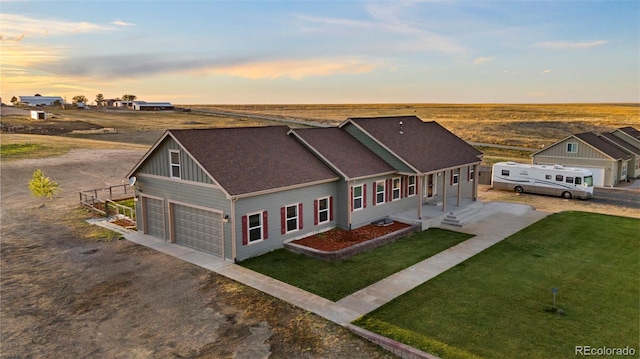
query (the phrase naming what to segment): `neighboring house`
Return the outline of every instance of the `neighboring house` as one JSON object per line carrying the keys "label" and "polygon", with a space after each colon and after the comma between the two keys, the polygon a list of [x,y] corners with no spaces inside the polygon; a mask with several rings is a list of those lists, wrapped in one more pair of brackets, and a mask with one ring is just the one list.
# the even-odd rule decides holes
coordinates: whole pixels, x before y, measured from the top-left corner
{"label": "neighboring house", "polygon": [[[631,163],[630,165],[629,172],[631,177],[640,178],[640,131],[632,127],[628,126],[614,130],[610,134],[614,136],[621,141],[616,141],[621,147],[627,149],[634,154],[635,160],[635,164]],[[607,136],[608,139],[613,137]]]}
{"label": "neighboring house", "polygon": [[63,98],[58,96],[19,96],[19,102],[27,106],[49,106],[57,104],[61,105],[65,103],[64,102]]}
{"label": "neighboring house", "polygon": [[435,122],[425,122],[414,117],[352,118],[333,128],[291,129],[285,126],[180,130],[168,130],[128,175],[136,177],[138,231],[235,261],[239,261],[282,247],[283,243],[334,228],[354,229],[395,213],[415,210],[416,218],[420,218],[423,204],[428,203],[441,206],[444,212],[448,202],[477,198],[477,183],[474,179],[481,160],[481,153]]}
{"label": "neighboring house", "polygon": [[568,167],[578,167],[590,169],[593,173],[594,186],[613,186],[622,181],[627,180],[630,165],[634,165],[634,155],[626,149],[619,146],[616,142],[611,140],[610,136],[605,136],[591,132],[576,134],[567,137],[558,142],[532,154],[534,164],[548,165],[561,164]]}
{"label": "neighboring house", "polygon": [[168,102],[152,102],[138,101],[134,101],[131,107],[135,110],[142,111],[154,111],[173,110],[175,106]]}

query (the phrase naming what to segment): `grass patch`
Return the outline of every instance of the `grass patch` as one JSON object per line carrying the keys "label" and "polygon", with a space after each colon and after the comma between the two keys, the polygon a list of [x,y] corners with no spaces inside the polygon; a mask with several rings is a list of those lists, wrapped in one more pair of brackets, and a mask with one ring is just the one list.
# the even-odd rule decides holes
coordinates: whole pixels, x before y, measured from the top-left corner
{"label": "grass patch", "polygon": [[360,254],[346,260],[331,262],[320,261],[300,254],[295,254],[284,249],[280,249],[261,256],[244,260],[240,265],[303,289],[333,301],[336,301],[414,264],[419,262],[471,237],[471,235],[439,229],[430,229],[397,240],[384,246]]}
{"label": "grass patch", "polygon": [[134,208],[135,208],[135,199],[133,198],[128,198],[130,199],[126,199],[115,201],[116,203],[127,207]]}
{"label": "grass patch", "polygon": [[35,143],[10,143],[6,144],[4,143],[0,145],[0,157],[4,160],[9,160],[29,158],[38,158],[52,156],[66,153],[66,150],[62,149],[57,149],[45,146]]}
{"label": "grass patch", "polygon": [[[523,230],[360,319],[355,324],[414,346],[444,358],[462,358],[474,355],[489,358],[550,358],[573,357],[576,345],[588,345],[594,347],[633,347],[638,350],[640,310],[638,306],[640,299],[639,239],[637,232],[640,220],[581,212],[564,212],[552,215]],[[546,310],[553,305],[551,288],[558,288],[556,307],[565,311],[565,316]]]}

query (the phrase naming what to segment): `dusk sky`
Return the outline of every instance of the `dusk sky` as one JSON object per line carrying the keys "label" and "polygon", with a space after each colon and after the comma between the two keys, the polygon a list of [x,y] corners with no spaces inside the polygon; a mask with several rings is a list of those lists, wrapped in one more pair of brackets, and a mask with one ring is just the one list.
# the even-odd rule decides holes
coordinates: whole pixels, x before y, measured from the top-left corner
{"label": "dusk sky", "polygon": [[63,96],[69,101],[76,95],[85,95],[91,103],[99,92],[109,99],[131,93],[146,101],[169,101],[176,104],[338,103],[546,103],[569,102],[640,102],[640,1],[262,1],[0,1],[0,82],[2,101],[8,104],[12,96],[27,95]]}

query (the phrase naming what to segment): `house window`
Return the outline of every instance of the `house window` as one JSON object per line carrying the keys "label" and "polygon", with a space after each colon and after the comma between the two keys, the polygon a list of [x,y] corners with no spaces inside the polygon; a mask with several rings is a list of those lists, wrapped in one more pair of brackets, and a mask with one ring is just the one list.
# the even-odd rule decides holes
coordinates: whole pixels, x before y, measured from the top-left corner
{"label": "house window", "polygon": [[558,181],[562,182],[564,178],[563,179],[563,175],[556,175],[556,181]]}
{"label": "house window", "polygon": [[170,160],[170,165],[171,177],[174,178],[181,178],[180,159],[180,151],[176,150],[169,150]]}
{"label": "house window", "polygon": [[299,204],[290,205],[285,207],[285,217],[286,225],[285,234],[299,229]]}
{"label": "house window", "polygon": [[243,217],[243,234],[244,244],[252,243],[266,239],[266,233],[265,229],[266,219],[266,212],[262,211],[255,213],[249,214]]}
{"label": "house window", "polygon": [[376,195],[375,204],[385,203],[385,181],[378,181],[380,182],[376,182]]}
{"label": "house window", "polygon": [[452,185],[457,185],[459,183],[459,179],[460,169],[457,169],[452,171]]}
{"label": "house window", "polygon": [[407,194],[408,196],[412,196],[416,194],[416,176],[409,176],[408,179]]}
{"label": "house window", "polygon": [[331,213],[332,209],[332,203],[331,197],[327,197],[316,200],[316,204],[315,224],[320,224],[328,222],[332,219]]}
{"label": "house window", "polygon": [[397,200],[401,198],[401,178],[394,178],[392,181],[392,200]]}
{"label": "house window", "polygon": [[363,208],[364,204],[364,185],[360,185],[356,186],[352,186],[352,210],[358,210]]}
{"label": "house window", "polygon": [[469,167],[468,178],[469,181],[473,181],[475,177],[475,170],[473,166]]}
{"label": "house window", "polygon": [[621,177],[626,177],[627,175],[627,163],[624,163],[622,166],[621,173]]}
{"label": "house window", "polygon": [[578,145],[577,143],[567,143],[567,152],[570,153],[577,153],[577,149]]}

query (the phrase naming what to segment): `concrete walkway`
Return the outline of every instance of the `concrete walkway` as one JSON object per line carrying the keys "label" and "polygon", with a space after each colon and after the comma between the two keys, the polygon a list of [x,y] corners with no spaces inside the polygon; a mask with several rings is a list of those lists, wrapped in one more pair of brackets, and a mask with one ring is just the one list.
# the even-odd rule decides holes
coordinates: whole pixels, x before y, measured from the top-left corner
{"label": "concrete walkway", "polygon": [[178,258],[220,274],[304,309],[343,326],[427,281],[517,232],[545,217],[548,213],[534,211],[530,206],[518,204],[491,202],[483,205],[483,219],[462,228],[454,227],[449,229],[476,235],[470,239],[350,295],[336,302],[331,301],[290,285],[211,255],[200,252],[193,249],[167,242],[155,237],[127,230],[101,220],[90,220],[89,222],[121,233],[128,240]]}

